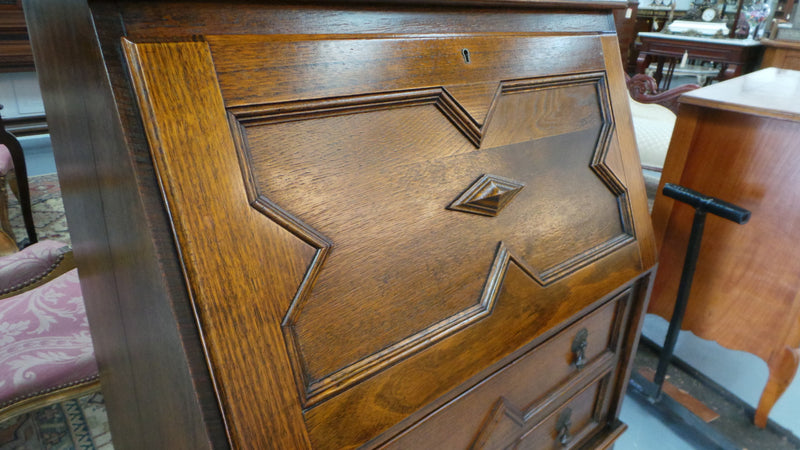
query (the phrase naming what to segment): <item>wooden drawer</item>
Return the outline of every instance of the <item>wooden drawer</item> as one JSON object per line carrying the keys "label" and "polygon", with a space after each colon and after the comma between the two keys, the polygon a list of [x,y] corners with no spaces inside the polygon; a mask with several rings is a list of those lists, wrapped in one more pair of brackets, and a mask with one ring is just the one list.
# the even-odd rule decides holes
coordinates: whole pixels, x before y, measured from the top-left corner
{"label": "wooden drawer", "polygon": [[[611,376],[607,376],[590,385],[572,397],[561,407],[547,416],[536,426],[521,437],[515,448],[529,450],[564,448],[572,448],[584,441],[603,425],[603,417],[607,411],[607,403],[602,401],[606,384]],[[486,446],[485,448],[500,448],[502,447]]]}
{"label": "wooden drawer", "polygon": [[[456,399],[433,413],[387,444],[387,448],[442,448],[493,447],[492,443],[510,442],[530,431],[541,418],[571,395],[593,382],[612,367],[617,357],[619,331],[625,320],[625,312],[631,296],[630,291],[626,291],[519,358]],[[576,366],[576,355],[573,351],[573,343],[578,335],[587,333],[585,352],[586,365],[580,371]],[[452,430],[463,430],[459,434]]]}

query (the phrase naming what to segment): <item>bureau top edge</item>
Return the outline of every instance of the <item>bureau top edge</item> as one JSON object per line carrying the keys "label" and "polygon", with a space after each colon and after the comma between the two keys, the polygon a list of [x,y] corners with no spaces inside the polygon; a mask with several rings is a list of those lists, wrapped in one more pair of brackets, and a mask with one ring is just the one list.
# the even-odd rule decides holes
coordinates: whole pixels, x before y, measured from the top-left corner
{"label": "bureau top edge", "polygon": [[[551,8],[564,8],[580,10],[598,10],[619,9],[627,7],[627,0],[498,0],[299,0],[289,1],[244,0],[239,3],[282,5],[294,4],[307,5],[348,6],[362,7],[382,5],[400,7],[404,6],[415,7],[433,6],[438,7],[473,7],[496,8],[530,8],[534,9]],[[159,3],[154,0],[136,1],[132,0],[120,2],[116,2],[109,0],[87,0],[89,4],[102,3],[121,3],[136,4]],[[191,3],[195,0],[178,0],[178,2]]]}

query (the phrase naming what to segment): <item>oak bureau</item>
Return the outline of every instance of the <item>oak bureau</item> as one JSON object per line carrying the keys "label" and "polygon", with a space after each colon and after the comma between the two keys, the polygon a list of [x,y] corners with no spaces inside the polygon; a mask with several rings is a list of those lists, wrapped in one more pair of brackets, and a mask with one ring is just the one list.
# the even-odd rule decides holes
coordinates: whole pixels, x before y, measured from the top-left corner
{"label": "oak bureau", "polygon": [[64,194],[64,200],[97,351],[115,448],[270,448],[604,448],[625,429],[618,416],[655,263],[654,242],[632,129],[612,12],[625,2],[524,1],[346,2],[156,2],[32,0],[24,4]]}

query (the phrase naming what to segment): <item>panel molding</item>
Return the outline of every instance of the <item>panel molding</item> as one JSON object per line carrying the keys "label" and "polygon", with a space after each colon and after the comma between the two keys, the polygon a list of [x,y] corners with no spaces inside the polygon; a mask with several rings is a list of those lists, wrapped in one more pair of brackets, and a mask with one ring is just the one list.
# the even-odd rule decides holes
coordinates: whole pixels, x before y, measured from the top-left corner
{"label": "panel molding", "polygon": [[[500,82],[483,124],[479,124],[444,87],[437,87],[332,98],[229,107],[228,118],[238,153],[245,186],[250,205],[316,249],[316,253],[282,321],[282,330],[303,407],[309,408],[332,397],[389,366],[426,348],[491,314],[509,263],[513,261],[539,285],[546,286],[608,255],[635,240],[626,188],[605,162],[611,145],[614,129],[605,72],[590,72],[563,76],[538,77]],[[475,304],[393,344],[325,376],[316,378],[310,376],[295,328],[328,255],[335,243],[276,204],[260,192],[251,170],[252,162],[247,141],[246,127],[310,120],[389,109],[433,105],[476,147],[480,147],[499,97],[545,89],[567,88],[585,84],[593,85],[597,89],[602,123],[590,167],[616,197],[623,233],[609,240],[550,267],[538,270],[500,242],[481,295]]]}
{"label": "panel molding", "polygon": [[229,108],[229,112],[236,123],[240,126],[249,126],[273,124],[369,112],[388,109],[429,105],[435,106],[475,147],[479,147],[483,138],[485,125],[481,126],[443,86],[433,88],[351,96],[329,99],[323,99],[245,106]]}
{"label": "panel molding", "polygon": [[[290,308],[283,325],[288,347],[292,355],[304,387],[300,393],[306,407],[312,406],[340,392],[386,367],[413,354],[491,314],[493,309],[510,262],[513,261],[521,266],[525,263],[517,258],[500,242],[478,303],[380,351],[358,361],[326,377],[316,380],[312,380],[305,376],[307,372],[302,364],[302,356],[299,352],[298,338],[293,327],[303,307]],[[306,299],[298,297],[299,302]]]}
{"label": "panel molding", "polygon": [[[602,123],[590,166],[592,170],[616,198],[622,230],[622,234],[561,262],[543,270],[538,275],[543,285],[547,285],[572,273],[635,241],[636,239],[633,223],[631,206],[628,196],[628,191],[624,184],[609,166],[606,161],[612,145],[615,128],[606,77],[579,75],[572,77],[574,83],[594,83],[598,96]],[[557,86],[562,86],[570,81],[554,79],[536,88],[549,88]],[[506,88],[515,92],[531,89],[523,84],[508,84]]]}

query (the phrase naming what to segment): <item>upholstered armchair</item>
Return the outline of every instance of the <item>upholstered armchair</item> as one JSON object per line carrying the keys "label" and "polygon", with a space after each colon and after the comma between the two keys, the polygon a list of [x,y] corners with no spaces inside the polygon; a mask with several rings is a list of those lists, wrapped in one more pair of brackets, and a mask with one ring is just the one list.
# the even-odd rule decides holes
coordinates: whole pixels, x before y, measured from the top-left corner
{"label": "upholstered armchair", "polygon": [[655,80],[650,76],[643,74],[638,74],[632,77],[627,78],[627,85],[630,95],[630,103],[633,125],[649,198],[653,198],[659,183],[664,163],[669,146],[678,111],[678,98],[681,94],[701,87],[695,84],[684,85],[662,92],[658,92]]}
{"label": "upholstered armchair", "polygon": [[27,247],[21,251],[0,258],[0,421],[36,409],[85,394],[99,389],[99,379],[90,332],[85,312],[77,271],[74,267],[71,250],[62,243],[46,240]]}

